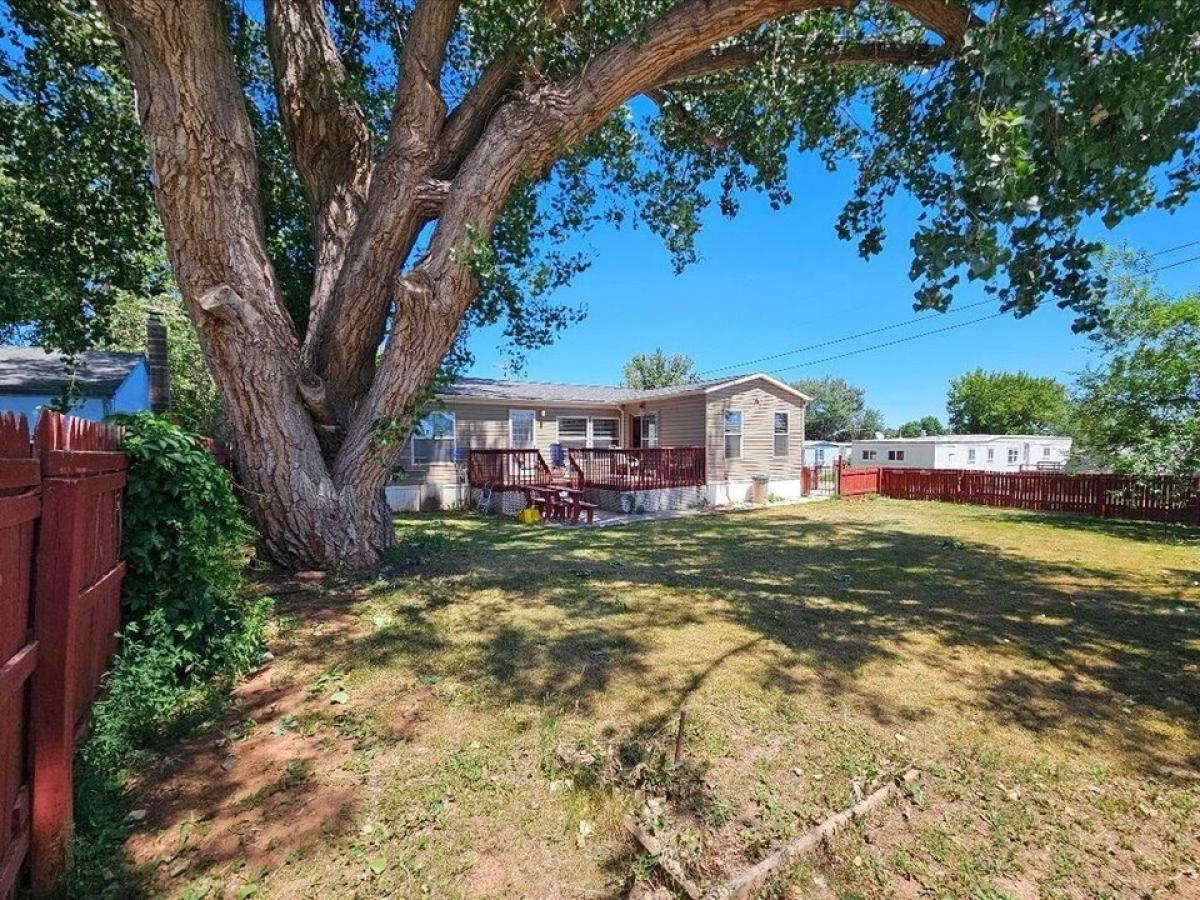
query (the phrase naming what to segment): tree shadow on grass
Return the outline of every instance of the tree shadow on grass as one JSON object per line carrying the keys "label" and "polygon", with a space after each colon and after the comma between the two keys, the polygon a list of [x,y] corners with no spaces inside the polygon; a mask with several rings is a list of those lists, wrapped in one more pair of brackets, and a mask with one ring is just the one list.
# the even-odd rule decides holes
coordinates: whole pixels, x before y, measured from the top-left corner
{"label": "tree shadow on grass", "polygon": [[[426,574],[458,580],[466,597],[481,591],[504,599],[478,620],[476,653],[458,657],[457,677],[485,676],[506,701],[538,701],[552,694],[569,707],[584,708],[618,675],[642,680],[646,703],[659,707],[675,682],[687,685],[738,645],[701,645],[681,672],[656,673],[647,657],[664,630],[733,625],[766,640],[753,651],[765,664],[763,684],[798,692],[816,687],[829,696],[858,696],[884,724],[913,717],[914,710],[894,710],[859,686],[857,675],[874,662],[904,661],[904,645],[914,635],[930,638],[946,653],[994,653],[1009,671],[967,701],[975,711],[998,723],[1016,724],[1036,735],[1066,729],[1084,741],[1116,738],[1129,761],[1152,768],[1179,765],[1179,748],[1157,733],[1147,733],[1125,715],[1130,703],[1153,710],[1196,737],[1200,694],[1193,641],[1200,635],[1200,608],[1183,587],[1130,584],[1127,573],[1104,568],[1102,558],[1080,564],[1037,559],[981,542],[963,541],[950,525],[941,533],[916,534],[888,523],[832,523],[796,514],[736,514],[647,524],[636,528],[545,531],[492,522],[448,543],[454,549],[429,560]],[[1046,516],[997,510],[998,519],[1077,528],[1143,542],[1166,533],[1190,541],[1190,532],[1160,525]],[[551,607],[565,616],[540,632],[523,616],[536,607]],[[412,659],[424,647],[400,636],[394,650],[418,665],[439,666],[435,658]],[[676,691],[682,704],[694,688]]]}

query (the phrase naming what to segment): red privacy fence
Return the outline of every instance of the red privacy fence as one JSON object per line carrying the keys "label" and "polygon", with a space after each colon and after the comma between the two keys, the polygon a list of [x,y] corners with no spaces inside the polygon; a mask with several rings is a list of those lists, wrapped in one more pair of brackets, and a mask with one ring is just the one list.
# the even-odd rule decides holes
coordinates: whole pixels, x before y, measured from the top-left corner
{"label": "red privacy fence", "polygon": [[72,827],[72,759],[75,740],[84,727],[103,672],[115,648],[124,564],[119,560],[122,492],[125,483],[126,457],[118,451],[120,432],[109,426],[43,413],[32,437],[24,418],[0,413],[0,751],[0,897],[9,896],[25,863],[29,863],[35,887],[48,887],[64,868]]}
{"label": "red privacy fence", "polygon": [[1109,474],[1072,474],[1041,472],[982,472],[963,470],[900,469],[881,468],[878,493],[898,499],[938,500],[964,503],[1072,513],[1096,516],[1200,525],[1200,478],[1169,476],[1138,477]]}

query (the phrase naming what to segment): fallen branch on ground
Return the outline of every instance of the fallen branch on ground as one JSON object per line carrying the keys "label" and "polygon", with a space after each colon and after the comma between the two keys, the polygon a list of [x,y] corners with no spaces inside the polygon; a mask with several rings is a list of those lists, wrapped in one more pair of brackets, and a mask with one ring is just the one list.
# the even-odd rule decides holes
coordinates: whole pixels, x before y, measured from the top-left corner
{"label": "fallen branch on ground", "polygon": [[681,864],[667,853],[659,840],[655,837],[632,815],[626,815],[625,826],[647,852],[654,857],[660,867],[691,900],[699,900],[701,892],[698,886],[688,878]]}
{"label": "fallen branch on ground", "polygon": [[[772,853],[755,865],[704,894],[703,900],[725,900],[730,897],[742,900],[772,877],[787,863],[795,857],[813,849],[847,823],[866,814],[883,803],[897,788],[897,782],[893,781],[886,784],[864,799],[847,809],[832,816],[805,834]],[[916,769],[904,773],[903,782],[910,782],[917,777]]]}

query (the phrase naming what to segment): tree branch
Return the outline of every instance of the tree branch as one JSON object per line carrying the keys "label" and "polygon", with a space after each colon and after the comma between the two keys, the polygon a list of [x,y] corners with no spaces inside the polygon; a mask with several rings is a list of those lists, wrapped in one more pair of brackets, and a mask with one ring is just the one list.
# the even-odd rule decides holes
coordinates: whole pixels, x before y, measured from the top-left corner
{"label": "tree branch", "polygon": [[326,25],[323,0],[265,0],[266,32],[279,108],[294,159],[310,206],[315,254],[314,286],[310,303],[310,321],[320,321],[345,255],[346,245],[359,220],[369,184],[371,160],[370,134],[362,112],[345,91],[346,72]]}
{"label": "tree branch", "polygon": [[403,50],[401,71],[398,80],[392,122],[388,140],[389,146],[399,144],[402,151],[429,144],[444,121],[446,108],[440,87],[441,72],[448,43],[459,7],[459,0],[420,0],[413,13]]}
{"label": "tree branch", "polygon": [[889,0],[891,5],[910,14],[930,30],[937,34],[951,47],[956,49],[961,47],[968,29],[982,24],[981,20],[975,16],[967,6],[954,0]]}
{"label": "tree branch", "polygon": [[[237,73],[222,5],[217,1],[180,3],[176,0],[101,0],[137,92],[138,116],[149,147],[156,199],[176,280],[197,331],[206,362],[221,393],[236,442],[240,481],[255,499],[259,520],[287,518],[291,500],[312,495],[316,485],[330,486],[329,471],[322,459],[310,416],[296,393],[300,346],[266,250],[254,136]],[[304,552],[292,546],[298,559]]]}
{"label": "tree branch", "polygon": [[405,42],[388,141],[372,176],[364,211],[347,249],[345,260],[334,285],[327,315],[311,323],[304,347],[305,365],[324,378],[335,409],[346,415],[369,387],[374,371],[374,356],[386,319],[394,275],[406,260],[421,228],[438,209],[436,200],[432,201],[428,172],[435,142],[445,119],[445,103],[440,90],[441,69],[459,5],[457,0],[421,0],[414,10]]}
{"label": "tree branch", "polygon": [[[513,86],[520,70],[526,59],[521,48],[513,46],[488,65],[465,97],[448,118],[439,143],[439,154],[435,172],[444,177],[452,174],[482,132],[488,120]],[[553,26],[562,22],[582,5],[582,0],[544,0],[530,26]]]}

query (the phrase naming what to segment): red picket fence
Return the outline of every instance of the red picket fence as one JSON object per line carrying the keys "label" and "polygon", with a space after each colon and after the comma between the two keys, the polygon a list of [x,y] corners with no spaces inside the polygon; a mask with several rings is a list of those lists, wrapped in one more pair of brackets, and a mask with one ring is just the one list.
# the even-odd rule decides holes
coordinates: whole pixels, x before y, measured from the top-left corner
{"label": "red picket fence", "polygon": [[10,895],[24,865],[28,862],[35,889],[48,889],[65,869],[72,829],[73,753],[106,666],[115,649],[124,565],[120,560],[121,508],[127,459],[119,450],[119,429],[43,412],[32,441],[24,418],[0,413],[0,722],[0,898]]}
{"label": "red picket fence", "polygon": [[898,499],[934,500],[1080,514],[1106,518],[1120,518],[1200,525],[1200,478],[1157,476],[1145,478],[1108,474],[1070,474],[1045,472],[984,472],[965,470],[885,469],[880,480],[879,493]]}

